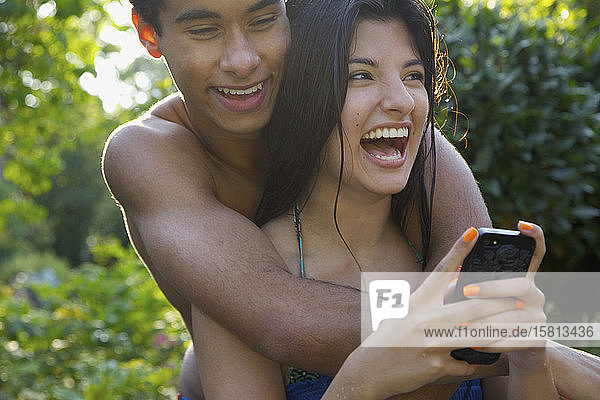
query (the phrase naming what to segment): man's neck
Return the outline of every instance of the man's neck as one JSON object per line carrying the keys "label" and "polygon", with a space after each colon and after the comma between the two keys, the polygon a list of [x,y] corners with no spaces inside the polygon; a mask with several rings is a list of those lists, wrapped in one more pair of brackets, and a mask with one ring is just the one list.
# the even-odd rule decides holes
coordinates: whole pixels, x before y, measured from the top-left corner
{"label": "man's neck", "polygon": [[226,169],[231,170],[244,177],[254,180],[258,180],[262,182],[264,173],[264,161],[265,147],[263,142],[260,138],[256,139],[232,138],[226,137],[204,136],[202,141],[209,156],[219,166]]}
{"label": "man's neck", "polygon": [[207,121],[195,121],[186,108],[184,99],[180,96],[180,103],[174,103],[173,110],[177,115],[180,123],[192,132],[202,144],[207,154],[214,162],[222,168],[234,171],[240,175],[255,180],[262,180],[264,171],[263,167],[265,148],[260,131],[241,134],[236,134],[224,130]]}

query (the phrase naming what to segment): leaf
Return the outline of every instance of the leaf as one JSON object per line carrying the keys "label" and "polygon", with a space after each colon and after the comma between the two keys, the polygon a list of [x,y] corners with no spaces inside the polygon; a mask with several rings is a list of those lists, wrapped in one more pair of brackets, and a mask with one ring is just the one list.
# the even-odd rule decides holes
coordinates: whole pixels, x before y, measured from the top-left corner
{"label": "leaf", "polygon": [[571,211],[574,216],[581,219],[591,219],[596,218],[600,216],[600,209],[590,206],[580,206],[572,209]]}

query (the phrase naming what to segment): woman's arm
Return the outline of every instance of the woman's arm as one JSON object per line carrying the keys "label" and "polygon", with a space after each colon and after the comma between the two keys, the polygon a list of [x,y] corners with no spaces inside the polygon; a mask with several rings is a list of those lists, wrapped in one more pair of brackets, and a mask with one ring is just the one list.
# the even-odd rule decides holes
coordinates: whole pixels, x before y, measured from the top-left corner
{"label": "woman's arm", "polygon": [[[475,372],[475,367],[464,362],[451,358],[449,347],[444,347],[444,339],[424,337],[424,329],[428,327],[446,325],[511,311],[514,307],[514,301],[509,302],[499,298],[493,302],[468,301],[444,305],[444,294],[460,263],[473,247],[477,234],[476,229],[470,228],[455,244],[436,269],[410,296],[410,311],[404,319],[385,319],[379,326],[345,361],[326,393],[323,399],[386,399],[392,396],[403,393],[410,398],[419,398],[414,391],[445,376],[469,376]],[[434,390],[446,390],[448,388],[430,387]]]}
{"label": "woman's arm", "polygon": [[192,335],[198,368],[205,399],[209,400],[220,399],[285,399],[285,391],[279,364],[262,356],[254,351],[236,336],[210,318],[192,305],[192,318],[193,326]]}

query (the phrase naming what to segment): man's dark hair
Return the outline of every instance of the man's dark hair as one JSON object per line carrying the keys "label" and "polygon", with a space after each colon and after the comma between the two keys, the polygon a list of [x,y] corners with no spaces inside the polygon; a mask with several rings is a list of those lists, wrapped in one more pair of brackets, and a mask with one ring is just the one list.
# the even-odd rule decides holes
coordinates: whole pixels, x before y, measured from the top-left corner
{"label": "man's dark hair", "polygon": [[[433,109],[440,76],[437,69],[438,50],[434,17],[422,0],[297,0],[287,2],[292,41],[281,86],[271,121],[264,131],[268,152],[265,188],[255,221],[260,225],[292,209],[294,203],[309,197],[314,178],[322,163],[322,150],[337,124],[340,143],[345,139],[341,126],[341,113],[345,100],[348,82],[348,62],[353,36],[359,23],[364,20],[402,21],[406,26],[425,69],[425,85],[429,100],[429,111],[424,133],[430,133],[428,140],[422,140],[418,155],[404,191],[392,196],[392,215],[405,233],[407,220],[412,209],[416,207],[421,221],[422,255],[427,257],[431,232],[431,212],[435,175],[435,143]],[[426,187],[424,175],[426,162],[430,163],[433,174],[433,181],[430,187]],[[341,161],[337,195],[341,188],[344,155],[341,144]]]}
{"label": "man's dark hair", "polygon": [[160,31],[159,14],[161,10],[165,8],[164,0],[129,0],[132,5],[134,10],[138,13],[139,17],[152,26],[157,35],[160,35]]}

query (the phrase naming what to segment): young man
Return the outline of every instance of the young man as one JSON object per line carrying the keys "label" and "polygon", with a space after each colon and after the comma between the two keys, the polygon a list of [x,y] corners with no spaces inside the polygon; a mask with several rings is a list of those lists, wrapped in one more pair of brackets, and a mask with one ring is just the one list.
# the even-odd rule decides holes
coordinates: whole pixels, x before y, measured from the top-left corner
{"label": "young man", "polygon": [[[168,300],[178,309],[190,330],[190,304],[194,304],[268,358],[309,370],[333,375],[359,342],[360,295],[357,291],[321,282],[296,278],[282,269],[283,262],[266,236],[251,221],[262,193],[263,145],[259,135],[270,117],[282,72],[289,34],[284,2],[280,0],[130,0],[134,5],[133,20],[142,43],[155,58],[164,57],[180,93],[162,101],[140,118],[117,129],[109,138],[103,160],[105,179],[113,195],[122,207],[131,241]],[[438,172],[433,217],[432,242],[439,245],[432,251],[430,265],[435,266],[467,226],[491,226],[486,208],[470,170],[458,153],[446,140],[440,139],[438,146]],[[458,384],[448,388],[440,386],[424,388],[410,395],[414,398],[449,397]],[[506,373],[506,364],[480,368],[482,375]],[[568,365],[569,352],[558,352],[552,358],[557,367]],[[569,375],[578,369],[574,366],[557,381],[570,383]]]}

